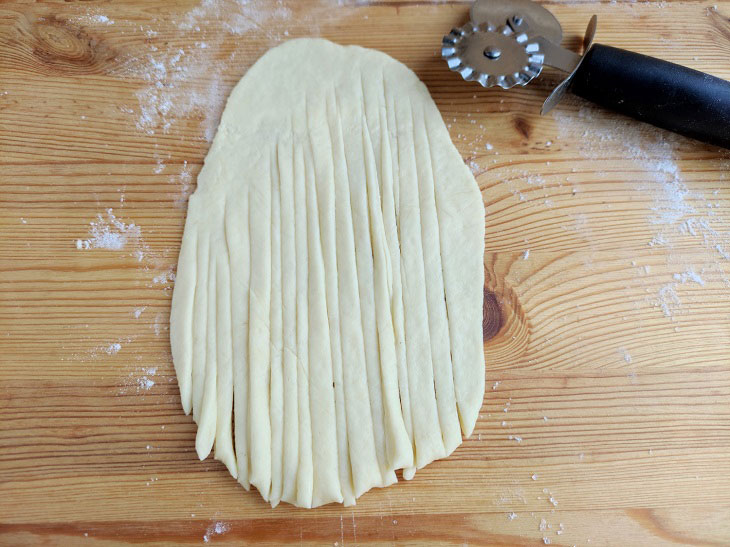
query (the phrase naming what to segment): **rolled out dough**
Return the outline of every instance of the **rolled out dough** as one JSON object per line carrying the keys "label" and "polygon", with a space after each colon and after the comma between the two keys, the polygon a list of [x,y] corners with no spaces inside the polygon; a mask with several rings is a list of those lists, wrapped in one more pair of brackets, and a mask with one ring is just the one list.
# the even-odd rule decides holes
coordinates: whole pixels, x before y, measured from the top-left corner
{"label": "rolled out dough", "polygon": [[474,428],[484,392],[484,367],[481,338],[484,211],[478,185],[460,157],[425,86],[408,68],[382,53],[354,46],[343,47],[321,39],[298,39],[273,48],[256,63],[233,90],[189,204],[172,305],[171,344],[183,407],[198,423],[196,450],[203,460],[215,445],[215,455],[247,490],[251,484],[274,506],[282,500],[306,508],[339,501],[349,505],[370,488],[395,483],[395,470],[403,468],[406,479],[433,460],[448,456]]}

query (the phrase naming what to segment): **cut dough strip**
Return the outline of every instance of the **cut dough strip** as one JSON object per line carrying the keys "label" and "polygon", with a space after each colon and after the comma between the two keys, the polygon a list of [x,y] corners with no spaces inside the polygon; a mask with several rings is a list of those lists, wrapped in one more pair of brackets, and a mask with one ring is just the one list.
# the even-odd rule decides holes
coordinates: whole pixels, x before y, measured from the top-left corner
{"label": "cut dough strip", "polygon": [[205,377],[207,336],[206,327],[208,315],[207,299],[208,295],[208,276],[210,257],[209,251],[210,247],[207,232],[201,229],[201,233],[196,234],[198,239],[196,249],[196,283],[192,315],[193,337],[191,381],[192,397],[192,411],[195,422],[199,424]]}
{"label": "cut dough strip", "polygon": [[299,456],[298,374],[297,351],[297,282],[296,259],[293,155],[293,141],[290,135],[287,139],[280,141],[277,147],[277,158],[281,192],[280,202],[281,212],[281,246],[283,337],[283,429],[282,500],[294,504],[297,498],[297,475]]}
{"label": "cut dough strip", "polygon": [[[296,262],[296,306],[297,380],[299,448],[299,456],[297,478],[297,494],[296,505],[308,508],[312,506],[313,484],[312,430],[311,425],[309,391],[309,353],[308,272],[308,262],[307,219],[304,156],[301,142],[294,145],[294,167],[293,171],[294,191]],[[305,130],[301,121],[294,129],[294,134],[298,135]]]}
{"label": "cut dough strip", "polygon": [[248,347],[249,301],[248,296],[250,271],[249,244],[248,192],[244,192],[230,200],[225,211],[224,227],[227,247],[229,253],[232,351],[232,373],[234,404],[234,442],[238,480],[248,491],[249,487],[249,453],[248,386],[249,380]]}
{"label": "cut dough strip", "polygon": [[231,318],[231,292],[229,254],[227,247],[217,254],[216,272],[217,276],[216,306],[217,310],[216,322],[217,342],[217,373],[216,380],[217,414],[215,444],[215,458],[223,462],[233,477],[237,478],[238,470],[233,443],[232,421],[233,405],[232,331]]}
{"label": "cut dough strip", "polygon": [[268,502],[271,485],[271,432],[269,408],[270,362],[271,243],[271,197],[272,189],[270,168],[268,155],[264,158],[260,158],[255,171],[258,180],[252,181],[249,194],[249,206],[251,269],[249,295],[249,399],[250,441],[249,450],[251,459],[249,480]]}
{"label": "cut dough strip", "polygon": [[208,270],[207,275],[206,321],[205,338],[205,358],[203,388],[196,441],[196,449],[198,456],[201,460],[205,459],[211,451],[215,438],[217,415],[216,397],[217,393],[217,369],[216,286],[217,256],[220,251],[216,241],[212,241],[209,245],[209,251],[207,261]]}
{"label": "cut dough strip", "polygon": [[283,315],[281,233],[282,220],[281,215],[281,189],[278,165],[278,153],[275,149],[271,159],[270,173],[272,173],[271,196],[271,302],[270,310],[271,325],[270,360],[270,391],[269,408],[271,428],[271,487],[270,502],[273,508],[280,502],[283,488],[283,421],[284,417],[283,368]]}
{"label": "cut dough strip", "polygon": [[188,207],[188,216],[178,262],[178,275],[176,281],[171,310],[170,322],[171,326],[171,348],[181,396],[181,402],[186,415],[190,413],[192,408],[192,365],[193,343],[193,326],[197,265],[197,228],[198,216],[195,210],[196,199],[191,196]]}

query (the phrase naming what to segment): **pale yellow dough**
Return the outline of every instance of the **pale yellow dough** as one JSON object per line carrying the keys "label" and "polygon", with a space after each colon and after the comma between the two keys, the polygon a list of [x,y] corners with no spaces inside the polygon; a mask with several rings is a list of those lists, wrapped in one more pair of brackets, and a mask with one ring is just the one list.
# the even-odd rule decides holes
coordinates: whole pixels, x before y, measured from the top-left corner
{"label": "pale yellow dough", "polygon": [[201,460],[215,447],[215,455],[245,488],[253,485],[273,507],[282,500],[306,508],[339,501],[349,505],[370,488],[395,483],[395,470],[403,468],[406,479],[433,460],[448,456],[474,428],[484,393],[484,366],[481,336],[483,269],[484,210],[477,184],[460,157],[424,84],[406,67],[383,53],[354,46],[343,47],[321,39],[298,39],[273,48],[256,63],[233,90],[190,201],[179,261],[171,315],[171,346],[184,410],[199,424],[195,446]]}

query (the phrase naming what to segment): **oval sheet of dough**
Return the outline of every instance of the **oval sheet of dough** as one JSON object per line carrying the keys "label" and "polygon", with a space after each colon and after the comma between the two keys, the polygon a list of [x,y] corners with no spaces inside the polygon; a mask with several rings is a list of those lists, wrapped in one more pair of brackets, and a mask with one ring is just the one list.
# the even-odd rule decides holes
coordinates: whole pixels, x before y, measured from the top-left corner
{"label": "oval sheet of dough", "polygon": [[403,469],[406,479],[433,460],[448,456],[474,428],[484,393],[484,368],[481,333],[483,270],[484,209],[477,184],[460,157],[427,90],[411,70],[381,52],[314,39],[297,39],[276,47],[262,57],[233,90],[189,205],[171,311],[171,346],[184,409],[199,424],[195,447],[203,460],[215,446],[215,454],[246,489],[252,484],[272,506],[284,501],[308,508],[337,501],[350,505],[364,492],[396,482],[395,469]]}

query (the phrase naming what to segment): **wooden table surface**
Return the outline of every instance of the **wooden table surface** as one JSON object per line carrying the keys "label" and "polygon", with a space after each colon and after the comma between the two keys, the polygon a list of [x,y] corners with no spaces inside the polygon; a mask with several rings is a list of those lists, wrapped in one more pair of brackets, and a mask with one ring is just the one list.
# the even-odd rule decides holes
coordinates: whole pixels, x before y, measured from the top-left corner
{"label": "wooden table surface", "polygon": [[[539,106],[560,76],[549,71],[527,87],[503,92],[463,82],[438,59],[440,36],[467,20],[468,2],[309,0],[305,2],[115,1],[0,3],[0,544],[236,543],[253,542],[347,545],[369,543],[524,545],[729,545],[730,535],[730,153],[642,125],[569,97],[549,116],[539,117]],[[314,35],[380,49],[411,66],[429,87],[460,151],[477,176],[486,208],[485,347],[488,391],[475,432],[452,456],[419,472],[414,480],[363,495],[356,507],[328,506],[314,510],[267,506],[255,492],[244,492],[217,461],[196,461],[192,420],[182,414],[169,350],[168,325],[171,290],[187,202],[229,90],[264,51],[287,38]],[[730,79],[730,1],[593,2],[576,0],[548,4],[565,28],[565,45],[575,49],[591,14],[599,14],[597,41],[661,57]]]}

